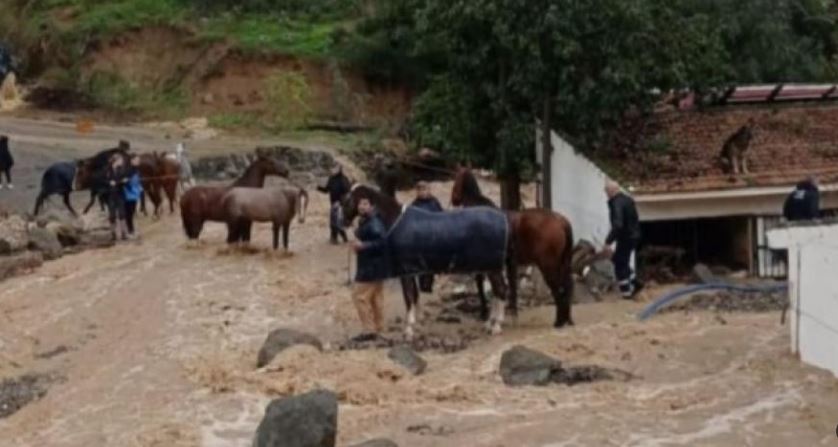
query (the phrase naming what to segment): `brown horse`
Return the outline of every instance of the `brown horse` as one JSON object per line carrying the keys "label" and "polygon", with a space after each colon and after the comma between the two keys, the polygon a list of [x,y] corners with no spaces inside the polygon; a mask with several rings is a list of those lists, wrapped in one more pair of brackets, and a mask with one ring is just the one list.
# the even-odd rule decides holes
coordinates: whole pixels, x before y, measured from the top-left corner
{"label": "brown horse", "polygon": [[[344,200],[342,205],[344,219],[343,224],[348,227],[358,215],[357,205],[361,199],[367,199],[374,206],[381,217],[385,226],[389,229],[395,224],[402,212],[402,205],[398,203],[396,199],[371,187],[363,185],[355,185]],[[494,334],[500,333],[504,317],[504,304],[507,293],[502,271],[487,272],[495,296],[496,302],[486,326],[489,331]],[[413,335],[413,327],[416,322],[416,310],[418,305],[419,295],[414,275],[400,278],[407,314],[405,330],[405,335],[409,340]],[[446,273],[444,272],[431,272],[435,273]]]}
{"label": "brown horse", "polygon": [[290,225],[295,215],[299,212],[298,219],[300,224],[304,223],[308,202],[308,195],[305,189],[297,187],[285,187],[261,189],[236,187],[229,190],[222,199],[222,209],[228,224],[227,244],[240,243],[249,244],[252,222],[272,222],[273,250],[278,250],[279,234],[280,227],[282,229],[283,243],[283,248],[288,251]]}
{"label": "brown horse", "polygon": [[184,231],[190,241],[197,241],[203,228],[204,223],[208,221],[225,223],[226,219],[222,211],[221,200],[226,193],[233,187],[263,188],[265,182],[265,178],[270,175],[288,178],[290,171],[286,164],[268,156],[259,155],[255,161],[251,163],[239,179],[229,186],[195,186],[186,191],[182,196],[180,201],[181,215]]}
{"label": "brown horse", "polygon": [[159,217],[164,193],[169,202],[170,213],[173,214],[180,169],[180,164],[172,154],[154,152],[140,155],[140,163],[139,168],[144,192],[141,198],[141,209],[144,215],[147,215],[145,196],[148,195],[154,207],[154,217]]}
{"label": "brown horse", "polygon": [[[509,303],[511,315],[517,315],[517,268],[521,266],[534,265],[538,267],[550,289],[556,306],[556,315],[554,326],[558,328],[573,324],[571,313],[572,297],[574,284],[572,274],[573,234],[570,222],[563,215],[542,209],[528,209],[520,211],[507,211],[510,228],[510,239],[507,268],[510,290]],[[477,181],[469,168],[459,168],[457,172],[451,198],[452,206],[485,206],[494,203],[482,194]]]}

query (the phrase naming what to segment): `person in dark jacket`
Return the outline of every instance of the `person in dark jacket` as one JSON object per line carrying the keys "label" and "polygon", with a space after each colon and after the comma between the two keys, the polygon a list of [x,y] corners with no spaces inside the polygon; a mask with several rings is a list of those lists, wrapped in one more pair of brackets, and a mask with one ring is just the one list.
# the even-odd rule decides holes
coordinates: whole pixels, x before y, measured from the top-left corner
{"label": "person in dark jacket", "polygon": [[783,212],[785,218],[789,221],[793,221],[812,220],[820,218],[820,195],[816,179],[811,176],[797,184],[795,190],[790,193],[785,202]]}
{"label": "person in dark jacket", "polygon": [[127,226],[125,221],[126,215],[124,187],[129,181],[129,169],[125,164],[125,158],[119,154],[113,155],[107,168],[106,175],[108,183],[108,202],[109,218],[112,228],[112,232],[115,240],[125,240],[128,236]]}
{"label": "person in dark jacket", "polygon": [[358,210],[361,216],[359,226],[355,233],[357,240],[350,246],[357,254],[357,266],[355,280],[352,295],[355,306],[364,329],[363,333],[353,340],[360,342],[371,341],[377,339],[383,330],[383,292],[384,280],[387,276],[388,261],[386,246],[386,228],[369,200],[361,199],[358,205]]}
{"label": "person in dark jacket", "polygon": [[[612,181],[607,181],[605,189],[608,199],[608,204],[611,229],[606,239],[605,251],[612,254],[612,261],[614,265],[615,275],[623,298],[631,300],[643,287],[643,283],[637,279],[631,268],[631,258],[638,248],[641,237],[639,217],[634,200],[620,190],[619,185]],[[616,250],[612,251],[610,246],[616,242]]]}
{"label": "person in dark jacket", "polygon": [[399,173],[395,163],[391,160],[386,160],[382,157],[378,157],[376,162],[377,166],[376,171],[376,182],[378,185],[381,192],[390,197],[395,198],[399,183]]}
{"label": "person in dark jacket", "polygon": [[5,175],[6,183],[5,187],[12,189],[14,188],[11,176],[11,170],[14,165],[14,161],[9,148],[9,138],[5,135],[0,135],[0,190],[4,187],[2,180],[2,175]]}
{"label": "person in dark jacket", "polygon": [[[416,207],[431,212],[443,212],[444,210],[438,199],[431,194],[430,187],[427,182],[421,181],[416,184],[416,197],[410,206]],[[419,290],[423,293],[432,293],[433,289],[434,278],[434,274],[424,274],[418,276],[418,282]]]}
{"label": "person in dark jacket", "polygon": [[325,187],[318,186],[318,191],[329,194],[329,198],[331,206],[330,215],[330,241],[333,245],[338,243],[338,235],[344,242],[348,241],[347,234],[343,228],[341,214],[341,200],[350,192],[351,186],[349,179],[343,174],[341,165],[336,165],[333,169],[331,176],[329,178]]}

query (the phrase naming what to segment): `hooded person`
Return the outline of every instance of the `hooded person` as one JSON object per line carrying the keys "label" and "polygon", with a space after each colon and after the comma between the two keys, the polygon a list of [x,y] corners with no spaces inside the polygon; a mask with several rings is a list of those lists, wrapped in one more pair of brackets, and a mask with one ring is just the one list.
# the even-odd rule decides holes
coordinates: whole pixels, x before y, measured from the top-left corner
{"label": "hooded person", "polygon": [[812,220],[820,218],[820,193],[817,185],[817,181],[812,175],[798,183],[795,188],[789,195],[784,204],[783,215],[789,221],[797,221]]}

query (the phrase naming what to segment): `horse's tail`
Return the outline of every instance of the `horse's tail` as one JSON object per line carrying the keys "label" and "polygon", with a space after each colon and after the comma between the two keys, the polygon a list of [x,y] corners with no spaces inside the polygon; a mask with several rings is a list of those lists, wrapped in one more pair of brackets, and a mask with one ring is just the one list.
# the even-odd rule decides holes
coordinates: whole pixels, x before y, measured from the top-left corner
{"label": "horse's tail", "polygon": [[572,259],[573,257],[574,239],[572,226],[569,221],[565,221],[565,247],[562,256],[562,271],[560,272],[562,283],[561,297],[562,301],[563,313],[566,312],[567,322],[572,325],[571,310],[575,283],[573,278]]}

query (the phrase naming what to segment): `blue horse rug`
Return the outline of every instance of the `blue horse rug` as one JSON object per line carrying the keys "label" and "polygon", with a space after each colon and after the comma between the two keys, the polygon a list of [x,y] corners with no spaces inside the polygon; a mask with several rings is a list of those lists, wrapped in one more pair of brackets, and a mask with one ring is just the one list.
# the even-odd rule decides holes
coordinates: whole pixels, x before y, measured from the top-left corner
{"label": "blue horse rug", "polygon": [[388,232],[387,237],[387,250],[391,265],[391,277],[409,276],[424,273],[448,273],[461,274],[501,270],[505,264],[508,234],[508,223],[506,215],[498,210],[486,207],[478,207],[446,212],[429,212],[416,207],[408,207]]}

